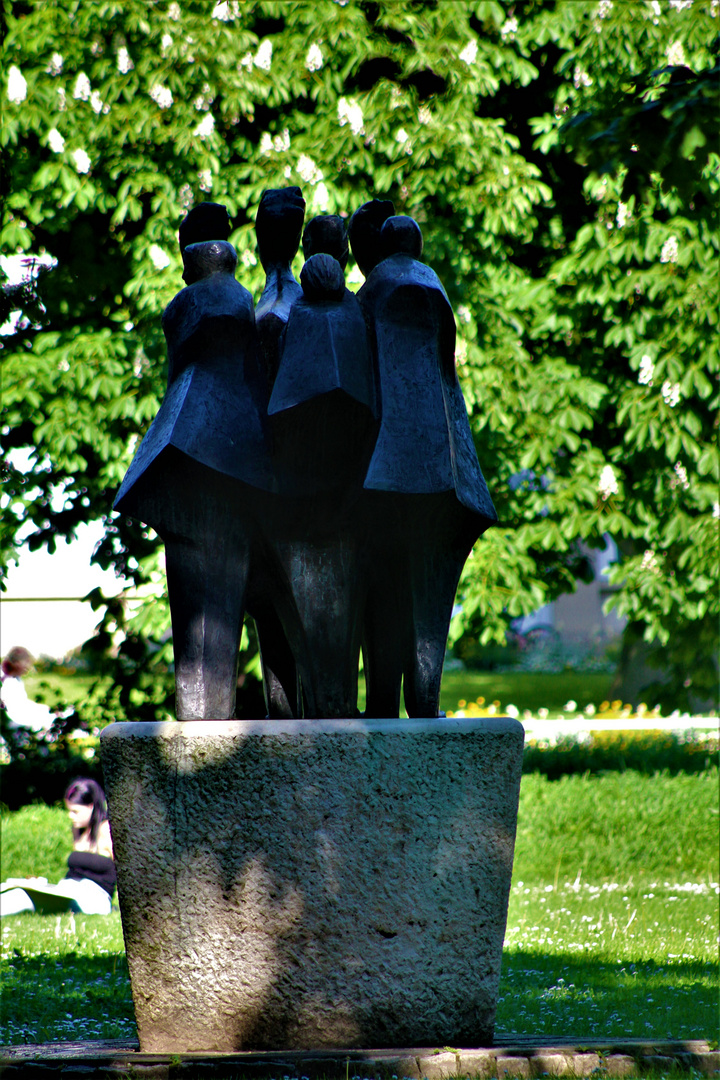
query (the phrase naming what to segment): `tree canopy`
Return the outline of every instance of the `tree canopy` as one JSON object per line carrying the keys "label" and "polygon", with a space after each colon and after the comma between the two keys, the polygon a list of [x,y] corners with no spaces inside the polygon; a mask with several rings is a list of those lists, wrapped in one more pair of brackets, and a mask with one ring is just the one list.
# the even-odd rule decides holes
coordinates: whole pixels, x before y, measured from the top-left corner
{"label": "tree canopy", "polygon": [[[160,313],[181,285],[177,226],[189,207],[209,198],[228,205],[242,281],[258,298],[263,281],[252,224],[263,189],[299,183],[312,212],[350,213],[371,196],[388,198],[422,225],[426,258],[446,286],[458,320],[458,366],[480,459],[501,520],[476,546],[462,579],[454,631],[502,640],[509,620],[571,590],[587,570],[583,549],[613,535],[623,556],[613,571],[614,605],[629,618],[628,641],[644,638],[664,668],[664,698],[677,706],[715,693],[717,636],[718,466],[716,443],[718,379],[718,1],[714,0],[376,0],[314,0],[310,2],[207,0],[2,0],[8,29],[3,46],[3,151],[6,192],[1,249],[53,262],[27,287],[4,290],[4,312],[23,312],[2,340],[4,513],[0,530],[0,559],[6,568],[23,539],[32,549],[72,535],[80,522],[103,519],[106,534],[94,557],[156,600],[139,606],[94,597],[104,624],[94,646],[111,661],[116,686],[104,714],[163,715],[172,690],[160,674],[168,655],[159,540],[149,530],[109,512],[115,491],[162,397],[166,375]],[[351,265],[348,281],[356,289],[363,276]]]}

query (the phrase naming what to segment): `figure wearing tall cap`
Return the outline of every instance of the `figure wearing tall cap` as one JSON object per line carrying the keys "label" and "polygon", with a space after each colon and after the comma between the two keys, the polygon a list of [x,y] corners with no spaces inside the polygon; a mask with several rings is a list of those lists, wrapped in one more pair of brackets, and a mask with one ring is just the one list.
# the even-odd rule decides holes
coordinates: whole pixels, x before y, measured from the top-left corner
{"label": "figure wearing tall cap", "polygon": [[260,259],[266,274],[266,283],[255,313],[258,334],[269,383],[271,387],[278,369],[280,338],[287,323],[292,306],[302,295],[302,289],[292,273],[291,263],[299,247],[304,218],[305,203],[299,186],[281,189],[270,189],[263,193],[256,217],[255,227]]}
{"label": "figure wearing tall cap", "polygon": [[230,229],[225,208],[205,203],[190,212],[180,228],[186,287],[173,299],[162,315],[168,350],[168,385],[163,403],[136,454],[115,500],[115,508],[152,526],[164,540],[175,659],[177,719],[228,719],[234,714],[238,654],[252,550],[257,540],[257,499],[273,487],[266,419],[267,396],[258,355],[252,297],[235,279],[236,253],[226,239]]}
{"label": "figure wearing tall cap", "polygon": [[474,542],[497,518],[477,458],[454,363],[455,322],[448,298],[436,274],[420,261],[423,234],[412,218],[389,216],[374,247],[370,238],[361,254],[364,266],[373,265],[358,296],[366,318],[378,371],[381,406],[380,429],[364,483],[366,539],[371,554],[364,641],[369,716],[398,716],[401,678],[409,717],[438,716],[440,683],[451,614],[460,573]]}
{"label": "figure wearing tall cap", "polygon": [[[292,610],[280,611],[300,672],[306,717],[353,717],[356,711],[363,586],[360,568],[357,507],[377,428],[373,372],[364,319],[356,298],[345,287],[342,265],[328,253],[318,252],[306,261],[300,278],[304,296],[294,304],[282,341],[281,358],[268,409],[279,489],[277,526],[271,530],[278,563],[278,576],[287,582],[293,598]],[[314,232],[317,246],[338,248],[333,221],[323,241],[317,235],[328,228],[327,218]]]}

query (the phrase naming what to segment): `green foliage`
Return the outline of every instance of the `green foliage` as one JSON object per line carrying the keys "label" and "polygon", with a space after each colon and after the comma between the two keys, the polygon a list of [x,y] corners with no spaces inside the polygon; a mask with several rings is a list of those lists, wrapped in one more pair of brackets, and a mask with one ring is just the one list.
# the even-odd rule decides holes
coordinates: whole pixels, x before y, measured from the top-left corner
{"label": "green foliage", "polygon": [[523,773],[541,773],[551,779],[577,774],[595,774],[608,771],[625,771],[629,769],[648,775],[664,770],[693,774],[705,772],[718,764],[718,738],[708,739],[693,733],[685,735],[650,730],[630,731],[597,731],[588,738],[579,739],[576,735],[565,735],[550,745],[532,740],[526,744],[523,759]]}
{"label": "green foliage", "polygon": [[[181,284],[176,227],[189,206],[206,197],[228,204],[243,282],[258,295],[262,282],[251,224],[264,187],[302,184],[310,211],[351,212],[370,195],[387,196],[422,224],[427,259],[444,282],[459,319],[458,364],[481,460],[502,521],[478,543],[460,584],[461,611],[451,631],[503,642],[508,621],[571,589],[588,568],[580,543],[593,548],[610,532],[622,547],[613,602],[655,649],[666,677],[661,694],[678,706],[691,694],[708,699],[716,687],[717,579],[717,251],[716,55],[710,49],[718,27],[708,0],[681,9],[583,0],[523,0],[512,7],[478,0],[433,4],[302,2],[208,3],[133,0],[3,1],[8,29],[2,46],[6,180],[2,249],[57,259],[55,268],[4,300],[26,314],[3,344],[4,515],[0,529],[0,562],[7,567],[21,542],[50,548],[86,520],[102,518],[106,533],[94,559],[128,578],[145,603],[128,605],[94,597],[104,622],[95,648],[107,679],[82,709],[88,723],[127,716],[158,719],[173,709],[159,543],[153,532],[110,513],[112,497],[163,394],[165,360],[159,313]],[[691,626],[700,645],[688,676],[686,643]]]}

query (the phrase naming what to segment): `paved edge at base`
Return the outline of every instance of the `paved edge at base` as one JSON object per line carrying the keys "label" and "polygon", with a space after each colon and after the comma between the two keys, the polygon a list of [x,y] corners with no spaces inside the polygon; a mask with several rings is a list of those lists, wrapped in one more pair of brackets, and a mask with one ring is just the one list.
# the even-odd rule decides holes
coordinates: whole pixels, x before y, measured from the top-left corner
{"label": "paved edge at base", "polygon": [[137,1041],[119,1040],[0,1047],[0,1076],[3,1080],[58,1076],[65,1080],[85,1078],[126,1078],[130,1080],[194,1080],[233,1080],[247,1077],[274,1080],[433,1080],[459,1078],[532,1080],[544,1076],[621,1078],[694,1071],[706,1077],[720,1076],[720,1053],[703,1040],[587,1040],[563,1038],[539,1041],[526,1036],[502,1040],[490,1049],[416,1048],[360,1051],[250,1052],[231,1054],[156,1055],[139,1053]]}

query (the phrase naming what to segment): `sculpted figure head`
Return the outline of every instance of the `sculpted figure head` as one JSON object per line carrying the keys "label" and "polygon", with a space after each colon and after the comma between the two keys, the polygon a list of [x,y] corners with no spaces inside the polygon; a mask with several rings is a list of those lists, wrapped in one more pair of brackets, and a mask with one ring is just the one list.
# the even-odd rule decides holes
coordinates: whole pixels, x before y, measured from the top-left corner
{"label": "sculpted figure head", "polygon": [[345,222],[339,215],[331,215],[327,214],[314,217],[305,228],[302,239],[303,252],[305,259],[309,259],[314,255],[322,253],[332,256],[344,270],[348,260],[349,252],[347,232]]}
{"label": "sculpted figure head", "polygon": [[184,266],[183,279],[188,285],[217,273],[228,273],[234,275],[237,262],[237,257],[234,247],[226,241],[212,241],[188,244],[183,251],[183,262]]}
{"label": "sculpted figure head", "polygon": [[255,227],[261,263],[266,271],[273,265],[290,263],[298,250],[305,212],[305,203],[299,186],[280,189],[270,189],[264,192],[257,212]]}
{"label": "sculpted figure head", "polygon": [[210,202],[203,202],[192,208],[182,222],[179,228],[179,238],[181,253],[189,245],[213,240],[227,241],[230,235],[231,227],[227,209],[224,205]]}
{"label": "sculpted figure head", "polygon": [[381,243],[386,257],[401,254],[407,255],[414,259],[419,260],[422,254],[423,246],[422,232],[416,221],[410,217],[398,215],[389,217],[385,222],[381,231]]}
{"label": "sculpted figure head", "polygon": [[344,298],[345,284],[343,269],[337,260],[329,254],[319,253],[310,257],[305,263],[300,276],[301,284],[305,298],[310,301],[337,300]]}
{"label": "sculpted figure head", "polygon": [[363,274],[367,277],[374,267],[385,257],[380,237],[381,230],[385,222],[394,212],[394,204],[388,200],[372,200],[359,208],[352,216],[348,230],[353,254]]}

